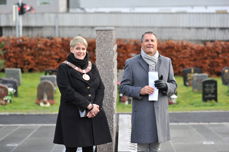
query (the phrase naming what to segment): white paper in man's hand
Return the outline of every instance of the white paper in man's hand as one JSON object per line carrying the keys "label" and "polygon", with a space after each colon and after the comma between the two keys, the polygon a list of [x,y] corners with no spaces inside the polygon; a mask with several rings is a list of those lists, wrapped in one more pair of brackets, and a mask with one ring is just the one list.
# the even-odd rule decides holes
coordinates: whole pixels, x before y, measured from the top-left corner
{"label": "white paper in man's hand", "polygon": [[153,89],[154,87],[154,92],[153,93],[149,95],[149,101],[158,101],[158,95],[159,91],[154,85],[154,81],[158,80],[158,72],[149,72],[148,74],[149,82],[148,80],[149,84],[149,87],[150,85]]}

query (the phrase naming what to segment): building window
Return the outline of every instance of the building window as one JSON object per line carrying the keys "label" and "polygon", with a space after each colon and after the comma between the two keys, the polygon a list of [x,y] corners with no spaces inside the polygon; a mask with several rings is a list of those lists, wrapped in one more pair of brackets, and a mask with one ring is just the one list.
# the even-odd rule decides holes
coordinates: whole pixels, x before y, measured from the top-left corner
{"label": "building window", "polygon": [[6,0],[0,0],[0,5],[6,5]]}

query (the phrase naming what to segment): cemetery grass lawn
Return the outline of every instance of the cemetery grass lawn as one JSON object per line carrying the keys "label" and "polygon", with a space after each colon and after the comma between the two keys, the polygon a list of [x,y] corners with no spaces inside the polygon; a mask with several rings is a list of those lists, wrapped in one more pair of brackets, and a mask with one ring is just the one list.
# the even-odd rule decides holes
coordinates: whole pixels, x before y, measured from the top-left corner
{"label": "cemetery grass lawn", "polygon": [[[222,81],[220,77],[214,77],[213,79],[217,80],[218,90],[218,102],[213,101],[203,102],[202,101],[202,93],[193,92],[192,89],[192,87],[187,87],[183,85],[183,78],[180,76],[176,76],[177,84],[178,82],[178,87],[177,91],[178,93],[177,104],[169,105],[169,111],[172,112],[176,112],[181,111],[179,112],[190,111],[229,111],[229,86],[222,85]],[[131,112],[131,105],[126,105],[122,103],[118,102],[117,105],[117,112]]]}
{"label": "cemetery grass lawn", "polygon": [[[49,107],[42,107],[36,104],[35,104],[37,93],[37,87],[40,81],[40,77],[45,73],[22,73],[22,82],[20,86],[18,88],[18,97],[13,97],[13,102],[7,105],[3,106],[0,105],[0,113],[55,113],[58,111],[60,94],[58,89],[56,89],[56,91],[54,95],[54,99],[56,102],[57,103]],[[0,73],[0,77],[5,77],[4,73]]]}
{"label": "cemetery grass lawn", "polygon": [[[18,87],[18,97],[13,97],[13,102],[5,106],[0,106],[0,113],[57,113],[59,107],[60,93],[57,88],[54,96],[55,104],[49,107],[42,107],[38,106],[35,102],[37,94],[37,87],[40,81],[40,77],[44,74],[40,72],[41,73],[22,73],[22,81],[21,86]],[[210,111],[219,111],[223,110],[225,111],[229,111],[229,87],[223,85],[220,77],[215,78],[218,84],[218,102],[213,101],[207,102],[202,102],[202,97],[201,93],[192,92],[192,87],[186,87],[183,85],[183,81],[182,77],[176,77],[178,84],[178,95],[177,104],[169,105],[169,111]],[[126,105],[117,101],[117,108],[116,112],[131,112],[131,105]],[[5,77],[4,73],[0,73],[0,77]]]}

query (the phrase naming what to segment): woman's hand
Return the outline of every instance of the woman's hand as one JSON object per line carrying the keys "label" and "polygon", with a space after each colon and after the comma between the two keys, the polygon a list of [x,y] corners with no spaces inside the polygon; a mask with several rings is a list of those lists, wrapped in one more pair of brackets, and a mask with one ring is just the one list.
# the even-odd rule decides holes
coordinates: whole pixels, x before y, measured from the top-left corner
{"label": "woman's hand", "polygon": [[92,107],[93,107],[87,114],[88,119],[89,118],[93,118],[94,117],[100,112],[99,105],[95,104],[94,103]]}

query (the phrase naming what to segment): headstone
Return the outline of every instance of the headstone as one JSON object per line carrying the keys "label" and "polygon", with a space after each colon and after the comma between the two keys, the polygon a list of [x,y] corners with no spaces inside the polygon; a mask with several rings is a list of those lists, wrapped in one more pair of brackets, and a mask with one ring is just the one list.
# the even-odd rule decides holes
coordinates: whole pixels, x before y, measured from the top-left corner
{"label": "headstone", "polygon": [[4,100],[4,97],[8,95],[8,90],[7,86],[0,84],[0,105],[4,105],[8,103]]}
{"label": "headstone", "polygon": [[41,76],[40,79],[40,81],[48,80],[52,82],[55,88],[57,86],[56,77],[56,75],[44,75],[46,76]]}
{"label": "headstone", "polygon": [[183,75],[183,82],[185,86],[191,86],[192,84],[191,85],[192,81],[192,77],[194,73],[202,73],[202,70],[200,68],[194,67],[192,68],[188,68],[184,69],[182,73]]}
{"label": "headstone", "polygon": [[206,79],[208,80],[203,80],[202,83],[203,86],[202,91],[202,100],[206,102],[206,101],[211,100],[215,100],[217,103],[217,81],[212,79]]}
{"label": "headstone", "polygon": [[55,69],[49,69],[45,70],[44,76],[45,75],[57,75],[57,70]]}
{"label": "headstone", "polygon": [[5,72],[6,78],[12,78],[16,80],[18,85],[18,87],[21,83],[21,69],[19,68],[5,68]]}
{"label": "headstone", "polygon": [[37,88],[37,98],[36,103],[41,105],[42,104],[53,104],[55,103],[54,98],[54,87],[52,82],[48,80],[44,80],[42,81],[41,81]]}
{"label": "headstone", "polygon": [[13,88],[15,91],[14,96],[18,96],[18,90],[17,81],[14,79],[4,78],[0,78],[0,84],[6,85],[8,88]]}
{"label": "headstone", "polygon": [[116,50],[117,48],[114,30],[114,28],[97,28],[96,31],[96,63],[102,79],[104,83],[105,87],[105,93],[103,107],[106,113],[112,137],[112,143],[110,143],[103,145],[99,145],[98,148],[98,152],[114,152],[115,148],[116,138],[116,125],[117,125],[115,116],[115,110],[117,98],[117,54]]}
{"label": "headstone", "polygon": [[221,73],[221,78],[224,86],[225,85],[229,85],[229,67],[225,67],[225,69],[224,67]]}
{"label": "headstone", "polygon": [[202,92],[202,81],[207,79],[208,78],[208,74],[200,73],[202,74],[196,73],[194,75],[193,73],[192,86],[192,90],[195,92]]}

